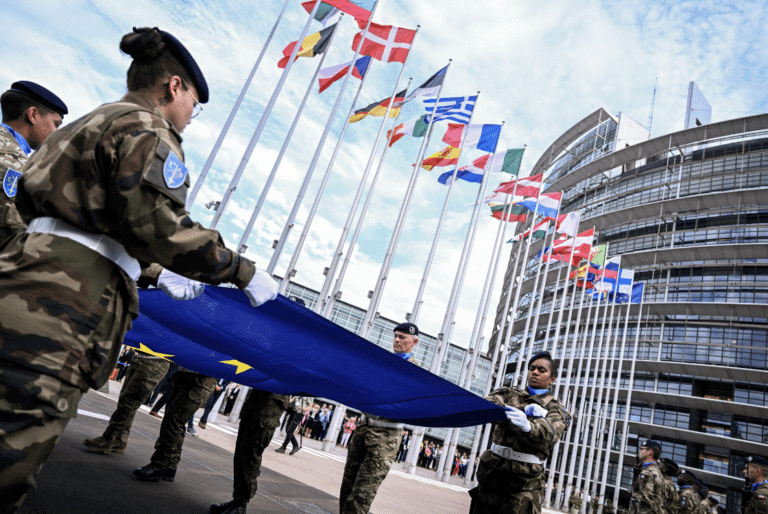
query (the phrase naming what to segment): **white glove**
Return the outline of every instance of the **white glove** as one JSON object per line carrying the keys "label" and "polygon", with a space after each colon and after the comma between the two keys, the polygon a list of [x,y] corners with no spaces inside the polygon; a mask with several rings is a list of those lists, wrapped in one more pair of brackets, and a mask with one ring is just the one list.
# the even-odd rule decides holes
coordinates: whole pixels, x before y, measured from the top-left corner
{"label": "white glove", "polygon": [[538,404],[532,404],[527,406],[524,410],[525,414],[530,417],[539,418],[546,417],[549,412]]}
{"label": "white glove", "polygon": [[164,268],[158,277],[157,283],[159,288],[163,290],[170,297],[177,300],[190,300],[195,298],[204,292],[204,284],[184,277]]}
{"label": "white glove", "polygon": [[528,420],[526,414],[521,410],[513,407],[505,406],[506,411],[505,413],[509,421],[513,424],[519,427],[524,432],[530,432],[532,428],[531,424]]}
{"label": "white glove", "polygon": [[248,297],[253,307],[258,307],[267,301],[274,300],[277,296],[279,288],[279,284],[265,271],[257,269],[252,279],[249,283],[243,290]]}

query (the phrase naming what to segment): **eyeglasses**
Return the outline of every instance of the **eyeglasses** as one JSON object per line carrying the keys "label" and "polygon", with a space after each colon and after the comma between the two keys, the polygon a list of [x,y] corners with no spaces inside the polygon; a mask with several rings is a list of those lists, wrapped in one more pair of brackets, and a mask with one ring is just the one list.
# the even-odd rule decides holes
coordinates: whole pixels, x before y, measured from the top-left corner
{"label": "eyeglasses", "polygon": [[202,111],[202,106],[189,89],[184,89],[189,93],[192,98],[194,103],[193,106],[193,113],[190,119],[197,117]]}

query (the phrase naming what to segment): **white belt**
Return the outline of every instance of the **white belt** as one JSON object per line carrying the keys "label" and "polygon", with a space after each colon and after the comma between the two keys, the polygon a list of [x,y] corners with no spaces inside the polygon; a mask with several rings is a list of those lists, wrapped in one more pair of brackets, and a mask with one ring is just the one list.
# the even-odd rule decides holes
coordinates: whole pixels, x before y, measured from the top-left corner
{"label": "white belt", "polygon": [[141,273],[141,269],[138,260],[128,255],[123,245],[105,234],[95,234],[87,232],[70,225],[62,220],[50,217],[42,217],[31,220],[26,232],[48,234],[64,237],[79,243],[108,259],[124,270],[129,277],[136,281]]}
{"label": "white belt", "polygon": [[494,454],[498,455],[506,459],[511,460],[534,464],[544,464],[544,461],[534,455],[517,452],[508,447],[492,443],[491,450]]}
{"label": "white belt", "polygon": [[365,416],[364,422],[369,426],[383,428],[395,428],[402,429],[404,426],[404,424],[380,419],[373,419],[367,416]]}

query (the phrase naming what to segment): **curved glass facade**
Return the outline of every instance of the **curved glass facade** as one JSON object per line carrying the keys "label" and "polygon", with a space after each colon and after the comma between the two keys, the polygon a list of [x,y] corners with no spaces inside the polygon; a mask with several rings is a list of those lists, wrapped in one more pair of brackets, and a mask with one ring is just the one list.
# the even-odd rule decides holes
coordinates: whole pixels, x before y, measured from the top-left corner
{"label": "curved glass facade", "polygon": [[[622,145],[609,139],[622,131],[612,118],[589,129],[545,171],[547,193],[559,191],[558,182],[568,183],[560,213],[581,211],[580,231],[596,226],[596,244],[608,244],[608,257],[622,255],[622,268],[634,270],[634,282],[644,282],[643,304],[630,306],[603,304],[561,279],[571,267],[552,261],[545,279],[540,259],[527,260],[515,312],[505,312],[505,294],[515,295],[518,271],[510,260],[490,351],[509,340],[508,379],[518,386],[524,372],[516,373],[519,363],[532,352],[548,349],[561,361],[556,394],[574,415],[574,422],[559,443],[548,465],[549,478],[545,504],[556,507],[576,488],[627,505],[638,443],[646,437],[662,441],[662,453],[695,474],[729,512],[740,512],[743,461],[750,454],[768,456],[768,238],[768,130],[730,133],[718,138],[688,138],[686,145],[671,141],[702,132],[695,129],[654,139],[657,149],[668,138],[670,145],[652,155],[641,146],[633,158],[610,159],[610,152]],[[588,170],[575,183],[567,177],[589,164]],[[596,141],[601,133],[606,138],[599,149]],[[733,120],[733,126],[747,125],[745,120]],[[545,244],[532,245],[531,256]]]}

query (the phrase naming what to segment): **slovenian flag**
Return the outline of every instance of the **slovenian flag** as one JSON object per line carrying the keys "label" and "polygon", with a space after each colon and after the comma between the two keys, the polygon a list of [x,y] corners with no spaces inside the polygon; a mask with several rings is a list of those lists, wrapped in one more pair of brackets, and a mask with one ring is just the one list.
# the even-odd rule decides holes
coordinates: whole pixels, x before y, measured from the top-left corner
{"label": "slovenian flag", "polygon": [[467,125],[455,123],[449,123],[448,128],[442,140],[448,145],[459,148],[463,139],[465,148],[476,148],[483,151],[490,152],[494,152],[500,133],[501,125],[486,124],[480,125]]}
{"label": "slovenian flag", "polygon": [[544,193],[539,196],[537,208],[537,198],[525,198],[524,200],[514,203],[526,208],[532,212],[537,212],[538,214],[554,220],[558,213],[562,193],[558,192],[559,193]]}
{"label": "slovenian flag", "polygon": [[[328,88],[332,84],[346,75],[353,61],[350,62],[341,64],[323,69],[319,71],[319,92],[321,93]],[[371,56],[363,56],[357,60],[351,75],[361,80],[364,76],[371,61]]]}

